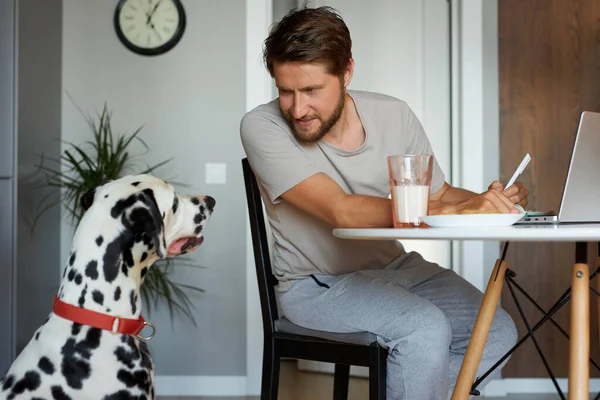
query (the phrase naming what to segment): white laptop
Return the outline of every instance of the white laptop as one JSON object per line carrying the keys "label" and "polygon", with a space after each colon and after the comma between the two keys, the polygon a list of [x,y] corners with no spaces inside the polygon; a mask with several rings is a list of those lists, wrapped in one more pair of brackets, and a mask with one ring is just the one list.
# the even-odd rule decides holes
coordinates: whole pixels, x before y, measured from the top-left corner
{"label": "white laptop", "polygon": [[515,224],[543,224],[600,222],[600,113],[584,111],[581,116],[564,187],[558,215],[546,214],[539,212],[529,212]]}

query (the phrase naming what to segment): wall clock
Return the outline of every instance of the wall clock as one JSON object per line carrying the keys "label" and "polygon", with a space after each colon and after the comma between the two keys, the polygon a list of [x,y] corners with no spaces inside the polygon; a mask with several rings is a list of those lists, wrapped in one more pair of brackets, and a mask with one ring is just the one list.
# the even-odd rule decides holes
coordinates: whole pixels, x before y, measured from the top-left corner
{"label": "wall clock", "polygon": [[185,12],[180,0],[119,0],[114,15],[114,26],[119,40],[130,50],[140,55],[153,56],[163,54],[172,49],[180,40],[185,30],[186,24]]}

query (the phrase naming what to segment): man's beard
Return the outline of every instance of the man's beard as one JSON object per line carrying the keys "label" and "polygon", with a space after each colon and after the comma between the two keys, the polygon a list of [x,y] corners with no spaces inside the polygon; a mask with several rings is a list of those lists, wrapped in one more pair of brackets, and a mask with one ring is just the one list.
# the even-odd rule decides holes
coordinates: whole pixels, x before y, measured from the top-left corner
{"label": "man's beard", "polygon": [[299,142],[308,143],[315,143],[322,139],[340,119],[345,103],[345,91],[341,90],[337,105],[331,116],[326,120],[322,120],[322,117],[318,114],[314,114],[302,119],[305,120],[316,119],[321,122],[321,123],[314,132],[309,131],[310,127],[304,128],[295,124],[295,119],[290,111],[282,111],[282,115],[286,120],[291,129],[294,136]]}

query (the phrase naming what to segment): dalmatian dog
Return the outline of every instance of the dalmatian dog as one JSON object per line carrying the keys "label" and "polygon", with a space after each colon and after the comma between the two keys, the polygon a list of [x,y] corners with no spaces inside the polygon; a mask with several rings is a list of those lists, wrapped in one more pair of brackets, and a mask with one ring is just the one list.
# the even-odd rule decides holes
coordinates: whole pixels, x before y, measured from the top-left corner
{"label": "dalmatian dog", "polygon": [[75,232],[67,265],[49,317],[37,331],[0,381],[0,399],[35,399],[56,400],[101,399],[105,400],[154,399],[154,366],[144,341],[153,334],[154,327],[141,317],[140,287],[148,270],[155,261],[195,250],[203,241],[203,229],[215,206],[215,200],[209,196],[185,196],[177,194],[172,186],[151,175],[134,175],[108,182],[83,196],[80,203],[86,211]]}

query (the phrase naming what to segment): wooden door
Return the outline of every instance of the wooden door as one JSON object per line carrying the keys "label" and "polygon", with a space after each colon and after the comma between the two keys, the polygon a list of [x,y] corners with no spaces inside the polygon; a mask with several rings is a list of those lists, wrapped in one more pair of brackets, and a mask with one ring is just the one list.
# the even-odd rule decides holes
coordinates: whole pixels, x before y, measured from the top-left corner
{"label": "wooden door", "polygon": [[[558,210],[580,115],[583,110],[600,111],[600,0],[499,0],[500,143],[501,179],[507,181],[525,153],[529,152],[533,159],[520,180],[530,189],[530,203],[528,209],[543,210]],[[574,244],[512,243],[508,255],[509,267],[515,270],[517,282],[547,309],[569,287],[574,255]],[[537,337],[553,370],[558,377],[566,377],[568,370],[568,342],[555,327],[547,324],[538,331]],[[504,377],[548,377],[545,369],[530,339],[509,361],[504,370]],[[595,296],[591,295],[591,348],[594,358],[599,355]],[[509,292],[506,288],[502,297],[503,305],[515,319],[521,336],[527,333]],[[569,329],[569,307],[565,307],[556,315],[556,320],[568,333]],[[529,304],[525,304],[525,313],[530,320],[538,321],[542,314]],[[595,265],[595,247],[590,252],[589,262]],[[591,376],[600,376],[594,367],[590,367]]]}

